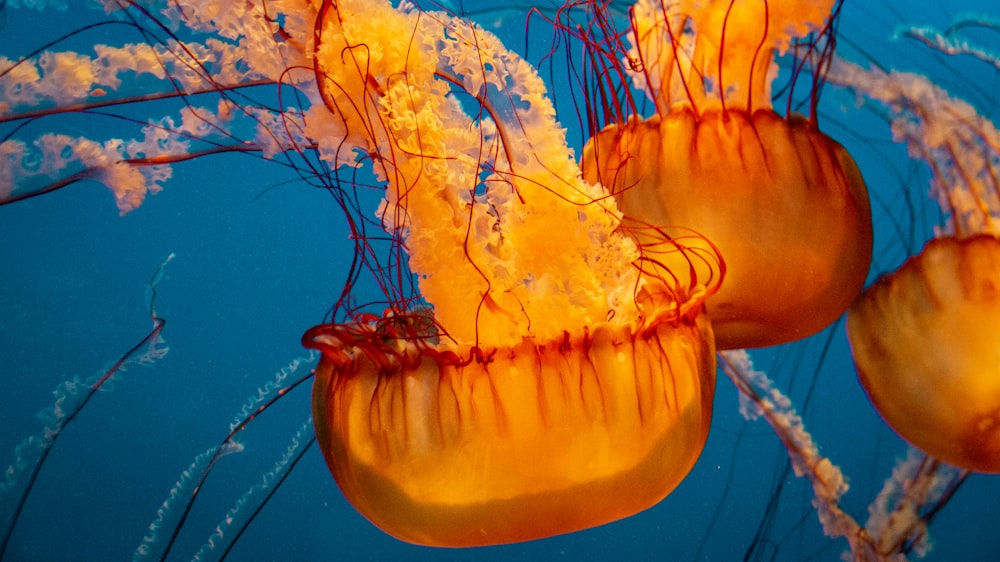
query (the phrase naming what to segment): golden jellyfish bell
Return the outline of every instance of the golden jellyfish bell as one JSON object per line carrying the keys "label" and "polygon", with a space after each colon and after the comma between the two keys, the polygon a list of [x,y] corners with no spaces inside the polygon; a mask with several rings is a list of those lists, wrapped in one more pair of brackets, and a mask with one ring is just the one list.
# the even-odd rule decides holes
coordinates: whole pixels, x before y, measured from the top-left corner
{"label": "golden jellyfish bell", "polygon": [[494,350],[488,358],[460,348],[444,351],[402,338],[381,341],[371,333],[373,325],[347,327],[319,326],[306,344],[324,352],[314,386],[314,417],[318,442],[342,491],[356,509],[384,531],[402,540],[425,545],[459,547],[526,541],[593,527],[637,513],[657,503],[678,485],[699,457],[708,432],[714,388],[714,358],[708,321],[701,315],[692,323],[664,323],[641,333],[603,325],[578,337],[540,343],[526,338],[520,345]]}
{"label": "golden jellyfish bell", "polygon": [[[627,221],[640,225],[689,227],[716,244],[726,263],[726,282],[707,304],[719,349],[768,346],[811,336],[837,318],[858,294],[868,271],[872,248],[872,226],[867,190],[857,165],[843,147],[818,130],[813,122],[800,116],[781,117],[771,109],[770,83],[776,71],[772,55],[786,49],[793,38],[824,27],[833,2],[792,1],[770,2],[715,0],[710,2],[642,0],[634,7],[631,58],[637,82],[654,98],[657,114],[645,120],[633,115],[600,131],[587,143],[582,160],[585,178],[611,188]],[[648,243],[642,227],[634,230],[640,244]]]}
{"label": "golden jellyfish bell", "polygon": [[983,472],[1000,472],[1000,241],[991,234],[962,239],[950,237],[934,239],[918,255],[865,291],[848,314],[848,333],[860,380],[874,406],[893,429],[918,448],[951,464]]}
{"label": "golden jellyfish bell", "polygon": [[[304,336],[304,344],[323,352],[313,391],[314,422],[319,445],[336,482],[355,508],[389,535],[418,544],[459,547],[524,541],[583,529],[625,517],[656,504],[686,476],[702,450],[710,423],[715,370],[714,339],[702,302],[716,288],[679,275],[658,279],[639,275],[640,248],[620,230],[621,217],[605,190],[584,182],[537,72],[477,25],[446,15],[366,0],[324,2],[316,23],[315,68],[321,102],[305,116],[313,138],[334,132],[344,140],[330,158],[377,153],[372,166],[387,188],[378,215],[397,252],[404,248],[410,269],[429,308],[403,297],[400,286],[386,290],[391,305],[383,316],[355,315],[351,323],[319,325]],[[475,119],[468,117],[457,97],[466,91],[483,109]],[[664,238],[673,259],[706,259]],[[719,283],[718,261],[698,263],[712,283]]]}

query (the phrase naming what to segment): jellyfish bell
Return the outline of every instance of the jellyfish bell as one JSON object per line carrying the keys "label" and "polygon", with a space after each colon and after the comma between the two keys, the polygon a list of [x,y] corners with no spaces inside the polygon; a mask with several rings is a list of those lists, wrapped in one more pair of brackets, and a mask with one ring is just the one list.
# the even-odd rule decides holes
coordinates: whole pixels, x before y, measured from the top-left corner
{"label": "jellyfish bell", "polygon": [[[624,232],[613,200],[599,187],[583,181],[537,72],[477,25],[447,15],[359,0],[324,3],[317,19],[315,57],[317,83],[323,102],[306,116],[306,124],[332,123],[359,152],[376,152],[375,173],[387,186],[380,221],[418,279],[419,299],[396,298],[406,292],[388,286],[389,308],[384,315],[356,314],[351,322],[317,326],[303,337],[304,344],[323,352],[314,387],[313,406],[317,438],[336,483],[358,511],[390,535],[417,544],[455,547],[519,542],[592,527],[645,510],[663,498],[684,478],[700,454],[710,426],[715,364],[712,331],[702,305],[722,276],[697,279],[692,272],[718,267],[718,262],[663,235],[659,249],[643,250]],[[685,260],[689,266],[671,277],[639,276],[640,263],[655,254],[660,265]],[[467,115],[458,96],[474,97],[480,108],[475,119]]]}
{"label": "jellyfish bell", "polygon": [[795,115],[781,117],[772,109],[770,85],[775,73],[774,53],[787,51],[793,38],[824,28],[834,2],[733,2],[729,0],[667,4],[657,0],[640,0],[632,11],[630,73],[655,101],[655,116],[621,115],[587,142],[581,161],[586,179],[609,187],[629,223],[688,226],[716,244],[725,260],[727,280],[707,305],[719,349],[776,345],[813,335],[838,317],[860,291],[868,270],[872,249],[871,215],[866,186],[854,161],[842,146],[818,130],[814,120]]}
{"label": "jellyfish bell", "polygon": [[318,442],[341,490],[356,509],[383,530],[400,539],[424,545],[457,547],[518,542],[566,533],[615,521],[653,506],[677,486],[697,460],[707,436],[714,392],[714,362],[711,333],[703,314],[690,322],[662,323],[635,334],[627,327],[600,325],[577,336],[541,343],[527,338],[516,346],[489,350],[489,357],[464,347],[420,345],[420,338],[385,340],[371,333],[374,325],[320,326],[307,334],[306,344],[323,352],[314,387],[314,418]]}
{"label": "jellyfish bell", "polygon": [[964,238],[945,237],[931,240],[921,253],[865,291],[848,314],[848,333],[860,380],[871,401],[889,425],[912,444],[949,463],[982,472],[1000,473],[1000,292],[1000,240],[991,234]]}

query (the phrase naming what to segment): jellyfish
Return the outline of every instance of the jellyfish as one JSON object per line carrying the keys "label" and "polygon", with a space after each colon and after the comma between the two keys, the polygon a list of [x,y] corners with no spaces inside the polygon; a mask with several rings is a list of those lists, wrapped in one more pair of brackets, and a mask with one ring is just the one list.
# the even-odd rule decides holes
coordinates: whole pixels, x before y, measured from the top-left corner
{"label": "jellyfish", "polygon": [[[542,83],[533,68],[481,27],[444,14],[393,8],[388,2],[325,2],[316,20],[315,77],[323,102],[304,117],[313,136],[335,129],[346,139],[330,157],[340,164],[354,151],[377,154],[374,173],[388,185],[377,215],[418,279],[419,294],[395,302],[381,315],[363,314],[348,323],[325,324],[306,333],[304,343],[323,352],[314,387],[314,415],[318,442],[341,491],[362,514],[389,534],[414,543],[439,546],[469,546],[517,542],[580,530],[624,517],[654,505],[676,487],[696,461],[707,436],[714,390],[714,345],[702,302],[720,279],[714,255],[688,248],[666,235],[639,248],[624,231],[613,199],[599,186],[583,182]],[[669,277],[638,276],[645,262],[686,264]],[[462,107],[462,94],[480,105],[471,118]]]}
{"label": "jellyfish", "polygon": [[[931,170],[931,192],[940,205],[947,222],[923,248],[893,272],[880,278],[852,305],[847,322],[849,340],[861,383],[878,412],[903,438],[936,458],[974,471],[1000,473],[1000,319],[1000,291],[997,284],[1000,273],[1000,173],[1000,134],[993,123],[968,102],[954,97],[923,75],[844,64],[838,71],[838,79],[865,93],[874,103],[889,108],[895,139],[908,145],[911,156],[927,163]],[[918,31],[945,52],[958,42],[928,27]]]}
{"label": "jellyfish", "polygon": [[[871,217],[866,186],[856,164],[842,146],[818,130],[815,112],[805,118],[790,111],[782,118],[772,108],[771,84],[777,73],[774,56],[790,51],[793,39],[811,32],[831,34],[833,2],[669,2],[642,0],[631,11],[630,47],[624,62],[606,61],[609,77],[631,76],[653,100],[656,112],[646,119],[629,99],[608,103],[611,123],[588,140],[582,159],[586,179],[609,186],[627,220],[643,225],[689,227],[717,245],[726,263],[727,281],[707,304],[719,349],[768,346],[812,336],[840,316],[859,292],[867,274],[872,244]],[[821,78],[829,52],[819,52],[815,75]],[[608,49],[598,43],[593,50],[599,55]],[[644,231],[635,229],[641,243]]]}

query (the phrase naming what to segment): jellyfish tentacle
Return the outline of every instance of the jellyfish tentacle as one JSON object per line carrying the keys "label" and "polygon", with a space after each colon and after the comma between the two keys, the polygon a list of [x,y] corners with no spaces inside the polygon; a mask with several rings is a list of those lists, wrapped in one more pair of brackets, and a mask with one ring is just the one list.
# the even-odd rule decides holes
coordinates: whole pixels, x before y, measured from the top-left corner
{"label": "jellyfish tentacle", "polygon": [[[149,333],[122,355],[99,376],[85,382],[73,378],[61,384],[54,392],[57,398],[55,405],[39,413],[46,423],[40,436],[31,436],[23,441],[16,449],[17,461],[6,470],[6,481],[0,484],[0,498],[5,498],[4,505],[15,507],[5,516],[3,536],[0,542],[0,559],[5,552],[24,506],[32,490],[40,472],[62,431],[75,419],[97,393],[104,388],[123,371],[129,363],[148,364],[164,356],[168,350],[163,344],[161,333],[167,321],[156,313],[157,284],[161,281],[164,268],[175,256],[172,252],[152,275],[149,286],[149,312],[153,325]],[[9,495],[19,489],[17,500],[10,500]],[[29,470],[23,483],[19,484],[18,478]]]}

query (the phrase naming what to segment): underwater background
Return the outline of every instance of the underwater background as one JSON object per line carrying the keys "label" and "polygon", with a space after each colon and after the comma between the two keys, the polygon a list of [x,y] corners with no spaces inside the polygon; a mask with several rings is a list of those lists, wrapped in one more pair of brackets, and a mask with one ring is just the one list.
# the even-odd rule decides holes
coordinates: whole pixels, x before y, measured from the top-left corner
{"label": "underwater background", "polygon": [[[13,531],[4,560],[126,560],[132,555],[176,480],[198,454],[220,443],[245,402],[295,358],[310,356],[298,343],[303,331],[320,322],[336,300],[352,255],[342,214],[326,191],[306,185],[295,170],[245,154],[224,154],[177,164],[166,188],[123,217],[102,185],[86,181],[41,197],[0,207],[0,465],[13,463],[15,446],[41,427],[35,413],[53,404],[52,390],[65,379],[98,375],[151,330],[147,286],[159,266],[173,253],[157,288],[157,314],[167,321],[162,334],[169,352],[150,366],[132,364],[90,402],[54,445]],[[631,518],[590,530],[524,544],[463,550],[430,549],[398,542],[367,522],[340,495],[316,447],[309,449],[232,549],[229,560],[482,559],[838,560],[847,547],[845,540],[824,537],[812,507],[812,488],[792,473],[784,450],[767,424],[742,418],[731,382],[718,379],[715,414],[706,450],[688,478],[660,504]],[[850,488],[841,505],[860,520],[906,447],[872,410],[855,376],[841,321],[809,340],[751,353],[757,367],[769,373],[793,400],[822,451],[848,475]],[[927,194],[928,173],[892,141],[883,117],[859,107],[853,95],[826,87],[820,109],[820,126],[856,156],[872,194],[876,236],[873,276],[893,269],[922,246],[940,217]],[[925,73],[996,122],[997,68],[979,61],[944,56],[915,42],[892,37],[899,24],[928,24],[943,28],[964,12],[1000,15],[993,1],[878,3],[847,0],[843,7],[838,53],[852,60]],[[188,559],[206,542],[231,506],[275,464],[310,413],[308,385],[303,385],[260,415],[240,439],[244,450],[221,458],[204,484],[169,559]],[[931,523],[932,560],[1000,560],[1000,479],[974,474]],[[67,11],[2,8],[0,54],[14,59],[58,36],[107,16],[77,6]],[[534,63],[550,49],[551,30],[536,19],[524,34],[526,8],[497,10],[491,2],[466,2],[443,7],[469,14]],[[582,144],[569,94],[543,69],[563,121],[578,152]],[[91,116],[68,113],[34,123],[74,132]],[[69,49],[115,39],[104,30],[71,38]],[[980,42],[1000,49],[1000,30],[973,30]],[[136,105],[133,115],[163,115],[156,102]],[[377,298],[377,287],[356,287],[360,300]]]}

